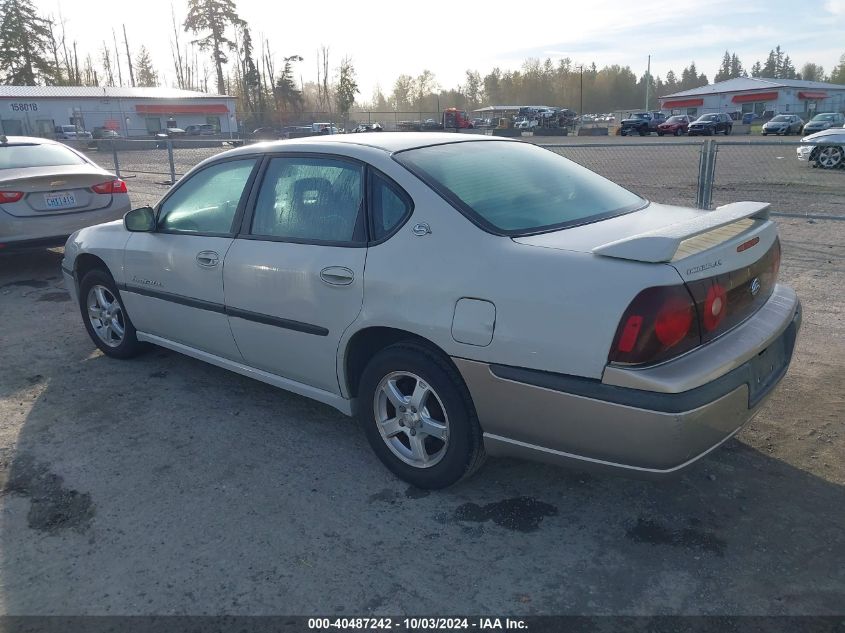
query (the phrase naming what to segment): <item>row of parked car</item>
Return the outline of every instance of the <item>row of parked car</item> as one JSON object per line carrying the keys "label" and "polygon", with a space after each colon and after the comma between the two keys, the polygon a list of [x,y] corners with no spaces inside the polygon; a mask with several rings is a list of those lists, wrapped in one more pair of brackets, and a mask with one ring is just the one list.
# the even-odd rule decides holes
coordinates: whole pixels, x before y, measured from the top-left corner
{"label": "row of parked car", "polygon": [[[659,136],[670,135],[678,136],[713,135],[720,133],[727,135],[731,134],[734,121],[728,113],[712,113],[704,114],[695,119],[687,115],[676,115],[668,116],[661,112],[637,112],[621,122],[620,134],[624,136],[637,134],[643,136],[656,132]],[[771,135],[810,134],[831,128],[840,128],[845,126],[845,114],[833,112],[816,114],[808,123],[795,114],[779,114],[764,123],[761,130],[762,136]]]}

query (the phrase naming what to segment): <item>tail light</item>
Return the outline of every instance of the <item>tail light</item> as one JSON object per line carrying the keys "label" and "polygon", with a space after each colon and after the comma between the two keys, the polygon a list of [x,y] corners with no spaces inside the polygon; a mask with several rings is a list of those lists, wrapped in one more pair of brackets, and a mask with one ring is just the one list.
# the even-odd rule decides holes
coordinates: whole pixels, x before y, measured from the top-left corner
{"label": "tail light", "polygon": [[23,198],[25,192],[11,191],[0,191],[0,203],[12,203],[17,202]]}
{"label": "tail light", "polygon": [[616,333],[608,361],[627,364],[641,364],[657,362],[679,355],[699,345],[701,341],[695,304],[685,285],[646,288],[636,296],[625,312]]}
{"label": "tail light", "polygon": [[126,183],[120,179],[116,179],[95,185],[91,187],[94,192],[100,194],[109,194],[128,193]]}

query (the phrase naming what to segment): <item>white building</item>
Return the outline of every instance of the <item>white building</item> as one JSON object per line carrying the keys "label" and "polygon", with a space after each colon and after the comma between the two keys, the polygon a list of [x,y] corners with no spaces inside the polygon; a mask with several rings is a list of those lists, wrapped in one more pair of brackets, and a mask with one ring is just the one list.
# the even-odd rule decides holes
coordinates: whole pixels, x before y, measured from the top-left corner
{"label": "white building", "polygon": [[760,78],[749,78],[732,79],[660,97],[661,109],[675,113],[696,116],[706,113],[715,112],[738,113],[734,116],[740,119],[742,114],[753,112],[761,116],[774,114],[789,113],[809,118],[820,112],[845,112],[845,85],[799,80]]}
{"label": "white building", "polygon": [[126,137],[150,136],[168,127],[184,128],[190,125],[211,124],[224,136],[234,135],[237,131],[234,97],[160,87],[147,88],[48,86],[0,86],[0,132],[10,135],[28,135],[52,137],[56,126],[74,124],[91,133],[96,128],[110,129]]}

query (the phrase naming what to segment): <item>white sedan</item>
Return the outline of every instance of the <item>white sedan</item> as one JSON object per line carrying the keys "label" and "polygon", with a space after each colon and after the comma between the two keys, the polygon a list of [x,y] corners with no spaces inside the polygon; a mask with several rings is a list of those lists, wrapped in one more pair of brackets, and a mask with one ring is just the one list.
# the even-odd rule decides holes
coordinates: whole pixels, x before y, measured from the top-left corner
{"label": "white sedan", "polygon": [[706,211],[652,203],[550,151],[517,141],[467,135],[395,133],[363,136],[316,137],[246,146],[213,157],[194,168],[154,207],[134,209],[121,221],[78,231],[67,242],[63,270],[91,339],[107,356],[129,359],[151,342],[328,404],[359,419],[376,455],[398,476],[424,489],[448,486],[478,469],[486,454],[517,456],[633,474],[666,475],[689,465],[735,434],[757,411],[788,368],[800,322],[801,306],[793,290],[777,283],[781,247],[765,203],[744,202]]}
{"label": "white sedan", "polygon": [[809,162],[815,167],[826,169],[832,169],[845,167],[845,129],[839,128],[830,128],[808,135],[801,139],[802,145],[796,149],[798,159]]}

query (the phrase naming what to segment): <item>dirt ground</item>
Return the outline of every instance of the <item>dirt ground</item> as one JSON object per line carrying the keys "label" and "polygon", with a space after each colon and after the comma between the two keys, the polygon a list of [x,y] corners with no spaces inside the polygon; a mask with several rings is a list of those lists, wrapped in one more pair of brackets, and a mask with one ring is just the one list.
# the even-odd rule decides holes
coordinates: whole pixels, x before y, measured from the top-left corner
{"label": "dirt ground", "polygon": [[586,474],[529,463],[492,459],[473,479],[451,489],[430,494],[411,489],[390,475],[371,453],[356,424],[327,407],[159,348],[126,363],[105,358],[92,344],[59,278],[60,250],[0,255],[0,614],[443,614],[458,613],[555,614],[845,614],[845,309],[845,212],[833,203],[806,217],[779,217],[784,252],[781,279],[796,288],[804,304],[804,323],[791,369],[760,415],[741,434],[674,480],[657,483]]}

